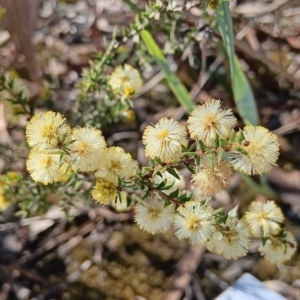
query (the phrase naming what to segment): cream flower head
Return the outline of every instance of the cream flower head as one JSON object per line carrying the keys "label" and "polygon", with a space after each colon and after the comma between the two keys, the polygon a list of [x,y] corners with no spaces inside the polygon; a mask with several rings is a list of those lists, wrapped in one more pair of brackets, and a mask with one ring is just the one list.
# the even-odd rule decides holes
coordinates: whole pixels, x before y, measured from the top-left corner
{"label": "cream flower head", "polygon": [[102,135],[101,131],[94,128],[81,128],[79,127],[72,130],[71,139],[70,150],[69,148],[70,154],[69,159],[71,164],[74,171],[79,171],[88,172],[96,170],[99,165],[99,162],[103,156],[104,149],[106,148],[106,143]]}
{"label": "cream flower head", "polygon": [[111,201],[114,201],[117,195],[117,187],[112,182],[104,180],[105,179],[97,179],[94,188],[91,192],[91,194],[94,200],[101,203],[101,204],[106,205],[110,204]]}
{"label": "cream flower head", "polygon": [[231,109],[227,109],[225,110],[221,109],[221,100],[211,99],[213,100],[208,101],[202,105],[196,107],[192,112],[187,122],[188,129],[190,133],[192,139],[199,140],[203,142],[207,146],[213,146],[216,139],[217,138],[225,139],[229,137],[232,129],[236,124],[236,119],[233,115]]}
{"label": "cream flower head", "polygon": [[250,231],[245,222],[236,218],[228,217],[225,224],[226,228],[221,232],[215,232],[210,239],[206,246],[209,251],[217,253],[223,255],[225,259],[236,259],[246,255],[250,246],[251,242],[250,237]]}
{"label": "cream flower head", "polygon": [[179,159],[182,155],[182,150],[181,145],[187,147],[188,142],[186,136],[186,132],[185,127],[181,125],[174,119],[163,118],[158,121],[157,125],[151,126],[147,126],[144,132],[143,136],[142,141],[145,146],[145,155],[152,159],[158,158],[165,163],[172,162]]}
{"label": "cream flower head", "polygon": [[215,222],[213,214],[214,212],[212,208],[208,206],[203,205],[197,202],[190,201],[186,202],[184,206],[180,206],[177,210],[174,221],[175,232],[176,236],[180,239],[187,239],[191,245],[205,244],[212,235],[215,230],[214,224]]}
{"label": "cream flower head", "polygon": [[123,148],[119,147],[111,147],[104,150],[103,155],[101,158],[99,166],[95,174],[96,178],[104,178],[109,181],[113,182],[116,185],[118,185],[118,177],[123,178],[128,178],[134,175],[137,167],[137,162],[133,160],[130,154],[125,152]]}
{"label": "cream flower head", "polygon": [[229,155],[231,162],[236,170],[237,170],[248,175],[262,174],[270,171],[273,166],[276,166],[276,162],[278,158],[279,154],[279,143],[275,134],[271,133],[268,129],[260,126],[246,126],[242,132],[245,138],[245,139],[242,143],[242,147],[245,152],[245,154],[238,152],[233,152]]}
{"label": "cream flower head", "polygon": [[26,162],[26,166],[33,180],[37,182],[40,182],[46,185],[50,183],[57,182],[62,182],[66,180],[66,175],[65,173],[68,167],[68,166],[65,162],[61,160],[61,155],[59,154],[40,153],[38,150],[34,148],[31,151]]}
{"label": "cream flower head", "polygon": [[281,228],[280,223],[283,223],[284,217],[280,209],[276,205],[273,201],[267,201],[266,203],[262,203],[258,201],[253,201],[250,205],[247,212],[245,214],[245,221],[249,226],[254,237],[267,237],[271,235],[277,234]]}
{"label": "cream flower head", "polygon": [[56,147],[66,139],[70,136],[71,128],[66,124],[66,120],[60,113],[56,113],[51,111],[46,112],[39,113],[32,117],[29,124],[26,127],[26,133],[27,141],[30,147],[38,147],[40,150],[47,149],[50,147]]}
{"label": "cream flower head", "polygon": [[217,158],[213,158],[213,166],[210,166],[204,159],[199,169],[192,177],[193,183],[201,196],[205,197],[209,197],[223,190],[228,186],[230,178],[232,174],[232,167],[228,162],[224,161],[218,162]]}
{"label": "cream flower head", "polygon": [[297,248],[297,244],[291,232],[288,231],[284,234],[286,234],[285,238],[270,237],[270,238],[266,240],[265,244],[260,246],[258,250],[259,250],[264,257],[269,261],[273,263],[281,263],[287,261],[292,257],[295,252]]}
{"label": "cream flower head", "polygon": [[125,96],[129,97],[135,94],[139,93],[142,87],[142,80],[140,74],[136,69],[131,66],[127,64],[125,64],[123,68],[123,66],[117,66],[113,72],[110,76],[108,83],[114,93],[119,93]]}
{"label": "cream flower head", "polygon": [[174,215],[175,206],[171,204],[165,207],[165,202],[160,200],[159,200],[156,195],[153,199],[149,199],[140,203],[136,204],[135,209],[135,220],[140,228],[141,229],[149,233],[154,234],[160,232],[165,232],[171,227]]}

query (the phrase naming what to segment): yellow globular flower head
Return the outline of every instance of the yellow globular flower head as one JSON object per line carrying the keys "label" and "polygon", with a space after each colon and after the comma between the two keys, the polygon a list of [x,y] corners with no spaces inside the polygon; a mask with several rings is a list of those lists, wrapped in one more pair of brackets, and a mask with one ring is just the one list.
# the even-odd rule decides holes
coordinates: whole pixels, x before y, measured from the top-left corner
{"label": "yellow globular flower head", "polygon": [[6,177],[10,183],[11,182],[12,182],[17,180],[21,178],[21,174],[17,172],[13,171],[9,171],[8,173],[7,171]]}
{"label": "yellow globular flower head", "polygon": [[118,185],[118,177],[123,178],[128,178],[134,175],[137,167],[137,163],[132,158],[130,154],[125,152],[123,148],[119,147],[111,147],[104,150],[103,155],[101,158],[100,164],[95,174],[96,178],[104,178],[112,182],[116,185]]}
{"label": "yellow globular flower head", "polygon": [[265,244],[260,246],[258,250],[259,250],[262,255],[269,261],[273,263],[280,263],[290,260],[293,255],[296,251],[297,247],[297,243],[291,232],[287,231],[284,238],[274,237],[270,237],[270,238],[266,240]]}
{"label": "yellow globular flower head", "polygon": [[96,179],[96,184],[94,188],[91,193],[93,199],[100,203],[104,205],[107,205],[116,198],[117,194],[117,188],[115,184],[109,181],[102,179]]}
{"label": "yellow globular flower head", "polygon": [[275,134],[272,133],[267,129],[261,126],[246,126],[242,132],[245,138],[245,139],[242,143],[242,147],[245,153],[234,152],[230,153],[230,159],[235,169],[248,175],[252,175],[261,174],[268,172],[274,166],[276,166],[276,162],[278,158],[279,154],[279,143]]}
{"label": "yellow globular flower head", "polygon": [[180,239],[188,239],[190,245],[205,244],[215,231],[214,225],[215,221],[213,214],[214,212],[212,208],[208,206],[202,204],[198,202],[190,201],[181,206],[177,210],[177,214],[175,215],[174,222],[175,232],[176,236]]}
{"label": "yellow globular flower head", "polygon": [[152,126],[147,126],[144,132],[143,136],[142,141],[145,146],[145,155],[149,158],[153,159],[158,158],[165,163],[172,162],[178,159],[182,156],[182,150],[181,145],[186,147],[188,143],[186,136],[186,132],[185,127],[181,125],[175,119],[161,118],[156,125]]}
{"label": "yellow globular flower head", "polygon": [[65,162],[61,161],[61,157],[60,154],[43,153],[34,148],[31,151],[26,162],[26,166],[33,180],[37,182],[40,182],[46,185],[50,183],[64,181],[64,175],[65,177],[64,171],[67,167]]}
{"label": "yellow globular flower head", "polygon": [[253,201],[250,205],[247,212],[245,214],[245,221],[249,226],[254,237],[267,237],[271,235],[277,234],[281,228],[280,223],[283,223],[284,217],[280,209],[276,205],[273,201],[268,201],[264,203],[257,201]]}
{"label": "yellow globular flower head", "polygon": [[130,97],[140,92],[143,83],[140,74],[136,69],[131,66],[127,64],[125,64],[123,68],[123,66],[117,66],[113,72],[110,76],[108,83],[114,93],[119,93],[127,97]]}
{"label": "yellow globular flower head", "polygon": [[209,197],[223,190],[228,186],[230,178],[233,172],[230,163],[223,161],[218,162],[217,158],[213,158],[213,163],[211,166],[207,161],[203,160],[201,164],[198,171],[192,176],[192,181],[200,195],[204,197]]}
{"label": "yellow globular flower head", "polygon": [[71,167],[68,163],[64,161],[61,166],[60,169],[61,174],[62,174],[60,179],[59,182],[64,182],[68,181],[68,180],[71,176],[73,172],[72,168]]}
{"label": "yellow globular flower head", "polygon": [[208,8],[211,9],[215,10],[217,9],[219,4],[219,0],[210,0],[208,4],[207,5]]}
{"label": "yellow globular flower head", "polygon": [[40,150],[47,149],[50,147],[56,147],[66,139],[69,135],[71,131],[70,127],[66,123],[66,119],[59,113],[57,113],[50,111],[39,113],[32,117],[29,124],[26,127],[26,133],[27,141],[30,147],[38,147]]}
{"label": "yellow globular flower head", "polygon": [[5,210],[9,207],[11,203],[8,200],[5,195],[5,184],[0,181],[0,211],[4,211]]}
{"label": "yellow globular flower head", "polygon": [[165,202],[160,200],[156,197],[139,203],[135,205],[135,220],[138,225],[140,229],[152,234],[160,232],[165,232],[171,227],[174,215],[175,209],[173,203],[165,207]]}
{"label": "yellow globular flower head", "polygon": [[188,129],[190,133],[192,139],[199,140],[203,142],[207,146],[213,146],[216,139],[217,138],[225,139],[229,137],[232,129],[236,124],[236,119],[233,115],[231,109],[227,109],[223,110],[221,107],[221,100],[211,99],[213,100],[208,101],[202,105],[196,107],[192,112],[187,122]]}
{"label": "yellow globular flower head", "polygon": [[5,211],[10,205],[11,204],[5,196],[5,195],[0,193],[0,211]]}
{"label": "yellow globular flower head", "polygon": [[71,138],[70,151],[70,155],[69,159],[71,163],[72,167],[74,171],[79,171],[88,172],[96,170],[103,155],[104,150],[106,147],[106,143],[103,136],[101,131],[94,128],[81,128],[79,127],[72,130]]}
{"label": "yellow globular flower head", "polygon": [[247,225],[243,220],[239,220],[234,217],[228,217],[226,221],[225,227],[222,231],[218,231],[213,234],[206,246],[209,251],[217,253],[222,255],[226,259],[236,259],[246,255],[249,249],[251,242],[250,235],[250,231]]}

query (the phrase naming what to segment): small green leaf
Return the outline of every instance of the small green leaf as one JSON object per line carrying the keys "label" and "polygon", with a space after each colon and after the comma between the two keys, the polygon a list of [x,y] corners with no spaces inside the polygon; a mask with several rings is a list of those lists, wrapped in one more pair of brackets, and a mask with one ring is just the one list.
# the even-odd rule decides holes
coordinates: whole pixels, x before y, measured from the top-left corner
{"label": "small green leaf", "polygon": [[191,172],[189,173],[195,174],[195,172],[194,168],[188,165],[185,165],[185,167]]}
{"label": "small green leaf", "polygon": [[179,190],[177,189],[170,194],[169,195],[170,198],[177,198],[179,194]]}
{"label": "small green leaf", "polygon": [[268,239],[268,237],[262,237],[261,240],[263,246],[265,246],[266,242]]}
{"label": "small green leaf", "polygon": [[219,164],[221,162],[225,152],[223,151],[219,151],[217,155],[217,160]]}
{"label": "small green leaf", "polygon": [[179,180],[180,180],[180,178],[178,174],[175,170],[176,169],[168,168],[167,167],[166,171]]}
{"label": "small green leaf", "polygon": [[195,157],[198,155],[194,152],[183,152],[183,156],[190,156],[188,157],[192,156]]}
{"label": "small green leaf", "polygon": [[158,169],[154,170],[154,171],[152,175],[152,177],[155,177],[156,175],[160,177],[162,177],[162,175],[159,169]]}
{"label": "small green leaf", "polygon": [[163,181],[155,187],[156,189],[163,190],[165,189],[166,179]]}
{"label": "small green leaf", "polygon": [[193,196],[193,193],[188,193],[188,192],[183,195],[179,197],[180,202],[184,202],[183,203],[187,202],[191,200]]}

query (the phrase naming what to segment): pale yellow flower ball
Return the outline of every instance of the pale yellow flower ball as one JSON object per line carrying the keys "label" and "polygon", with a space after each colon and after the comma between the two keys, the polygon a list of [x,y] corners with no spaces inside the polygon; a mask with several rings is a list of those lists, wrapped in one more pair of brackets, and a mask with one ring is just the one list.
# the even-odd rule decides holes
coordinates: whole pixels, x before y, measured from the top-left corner
{"label": "pale yellow flower ball", "polygon": [[198,202],[189,201],[184,204],[184,206],[180,206],[177,210],[174,221],[175,233],[180,240],[187,239],[191,245],[205,244],[215,231],[215,220],[213,215],[214,211],[211,207],[204,205]]}
{"label": "pale yellow flower ball", "polygon": [[231,109],[227,109],[223,110],[221,107],[221,101],[219,100],[213,99],[208,101],[202,105],[197,106],[192,112],[187,122],[187,126],[192,139],[199,140],[203,142],[207,146],[213,146],[217,138],[225,139],[229,137],[232,129],[236,124],[237,121],[232,112]]}
{"label": "pale yellow flower ball", "polygon": [[249,249],[251,242],[250,235],[250,231],[245,222],[236,218],[228,217],[224,226],[225,227],[222,232],[218,231],[213,234],[206,246],[209,251],[217,253],[222,255],[226,259],[236,259],[246,255]]}
{"label": "pale yellow flower ball", "polygon": [[278,158],[279,154],[279,143],[275,134],[272,133],[267,129],[261,126],[246,126],[242,132],[245,138],[245,139],[242,143],[242,148],[245,153],[241,153],[237,151],[230,153],[230,159],[232,164],[235,169],[245,174],[250,175],[262,174],[270,171],[273,166],[276,166],[276,162]]}
{"label": "pale yellow flower ball", "polygon": [[261,245],[258,250],[259,250],[264,257],[269,261],[273,263],[282,263],[289,260],[297,250],[297,244],[291,232],[287,231],[286,233],[286,237],[284,238],[270,237],[265,243],[265,245]]}
{"label": "pale yellow flower ball", "polygon": [[59,182],[65,181],[65,171],[68,167],[65,162],[61,161],[61,155],[59,154],[40,153],[38,150],[34,148],[30,153],[26,162],[26,166],[33,180],[37,182],[40,182],[46,185],[50,183]]}
{"label": "pale yellow flower ball", "polygon": [[103,136],[101,131],[97,129],[93,128],[81,128],[79,127],[72,130],[70,147],[70,154],[69,159],[71,164],[74,171],[79,171],[88,172],[95,171],[98,167],[101,160],[103,158],[104,150],[106,147],[106,143]]}
{"label": "pale yellow flower ball", "polygon": [[135,220],[141,230],[145,231],[149,233],[154,234],[160,232],[165,232],[171,227],[174,215],[175,208],[173,204],[166,206],[164,201],[158,200],[158,196],[153,199],[149,199],[140,203],[136,204],[135,209]]}
{"label": "pale yellow flower ball", "polygon": [[60,113],[57,113],[50,111],[39,113],[32,117],[29,124],[26,127],[26,133],[27,141],[30,147],[36,147],[42,151],[49,148],[59,146],[59,144],[64,142],[69,136],[71,132],[71,128],[67,125],[66,120]]}
{"label": "pale yellow flower ball", "polygon": [[217,157],[213,161],[213,166],[212,166],[204,160],[201,164],[198,171],[192,176],[192,180],[194,185],[201,196],[205,197],[209,197],[223,190],[228,186],[230,178],[233,172],[230,163],[224,161],[218,162]]}
{"label": "pale yellow flower ball", "polygon": [[117,187],[112,182],[104,180],[105,179],[96,179],[96,184],[94,188],[91,193],[92,196],[95,201],[102,203],[100,204],[106,205],[110,204],[111,201],[114,201],[117,195]]}
{"label": "pale yellow flower ball", "polygon": [[284,219],[284,217],[279,207],[277,207],[274,201],[268,201],[264,203],[257,201],[253,201],[250,205],[247,212],[245,214],[245,220],[249,226],[254,237],[267,237],[271,235],[277,234],[281,228],[281,224]]}
{"label": "pale yellow flower ball", "polygon": [[110,76],[108,83],[114,93],[119,93],[127,97],[133,96],[135,94],[139,93],[142,87],[143,82],[139,72],[134,68],[131,66],[127,64],[125,64],[123,68],[123,66],[117,66],[113,72]]}
{"label": "pale yellow flower ball", "polygon": [[128,178],[132,177],[135,173],[137,168],[137,162],[133,160],[130,154],[125,152],[123,148],[119,147],[111,147],[104,150],[97,170],[94,175],[98,178],[104,178],[109,181],[113,182],[116,185],[118,185],[118,178]]}
{"label": "pale yellow flower ball", "polygon": [[162,118],[153,126],[147,126],[142,137],[142,141],[145,146],[145,155],[149,158],[153,159],[158,158],[164,163],[173,162],[179,159],[182,155],[182,145],[187,147],[188,142],[187,140],[185,127],[181,125],[175,120],[171,118]]}

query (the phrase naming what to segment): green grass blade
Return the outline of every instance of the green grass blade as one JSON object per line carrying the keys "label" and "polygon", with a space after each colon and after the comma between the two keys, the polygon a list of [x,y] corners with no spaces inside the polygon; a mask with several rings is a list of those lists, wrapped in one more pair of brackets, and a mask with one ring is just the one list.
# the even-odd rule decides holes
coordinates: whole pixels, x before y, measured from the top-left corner
{"label": "green grass blade", "polygon": [[234,59],[235,53],[234,44],[233,27],[231,15],[229,7],[229,2],[227,1],[221,1],[221,2],[216,10],[216,16],[217,20],[218,28],[222,37],[226,51],[228,55],[230,64],[231,77],[233,78],[235,73],[234,63]]}
{"label": "green grass blade", "polygon": [[194,105],[185,86],[181,83],[177,76],[172,71],[169,66],[167,61],[163,53],[158,46],[150,33],[146,30],[141,30],[140,35],[144,42],[150,54],[155,60],[164,74],[168,84],[170,88],[180,103],[187,111],[191,111],[193,109]]}
{"label": "green grass blade", "polygon": [[229,59],[230,69],[232,81],[232,87],[234,98],[238,111],[240,115],[243,119],[246,124],[259,125],[259,118],[256,104],[252,89],[246,76],[243,71],[237,58],[235,55],[234,47],[234,43],[233,28],[230,10],[228,1],[222,1],[216,11],[216,16],[219,30],[223,40]]}
{"label": "green grass blade", "polygon": [[253,178],[247,175],[240,173],[239,173],[241,177],[252,190],[253,191],[257,194],[259,194],[264,195],[270,199],[276,198],[276,196],[274,193],[266,183],[261,182],[261,184],[256,183],[253,179]]}
{"label": "green grass blade", "polygon": [[239,113],[243,120],[245,124],[250,125],[248,124],[255,125],[259,125],[259,120],[257,108],[255,100],[252,89],[241,67],[237,57],[235,57],[234,60],[235,75],[232,80],[232,85],[233,93],[236,105]]}

